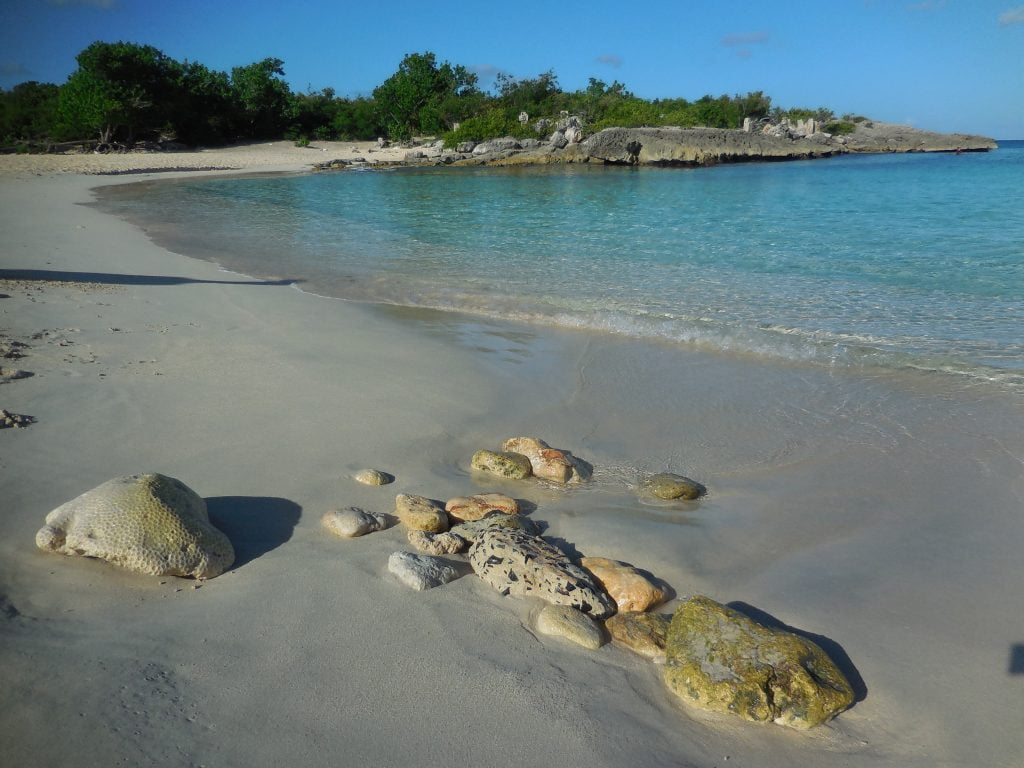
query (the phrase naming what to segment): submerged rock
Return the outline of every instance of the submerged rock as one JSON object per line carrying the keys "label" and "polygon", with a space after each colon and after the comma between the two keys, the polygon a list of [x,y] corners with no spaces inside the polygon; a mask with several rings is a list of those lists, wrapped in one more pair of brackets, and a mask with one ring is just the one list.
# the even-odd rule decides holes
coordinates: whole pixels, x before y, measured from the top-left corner
{"label": "submerged rock", "polygon": [[631,565],[606,558],[581,558],[580,565],[592,574],[596,580],[615,601],[620,611],[645,611],[663,601],[665,597],[663,590],[648,579]]}
{"label": "submerged rock", "polygon": [[480,533],[470,549],[469,558],[474,571],[486,582],[503,594],[519,597],[534,596],[556,605],[573,606],[597,619],[603,619],[615,612],[615,604],[593,580],[589,573],[575,564],[559,550],[541,539],[519,530],[491,527]]}
{"label": "submerged rock", "polygon": [[536,620],[536,628],[541,634],[560,637],[590,650],[598,650],[604,643],[604,636],[599,626],[590,618],[575,608],[563,605],[547,605],[539,613]]}
{"label": "submerged rock", "polygon": [[36,536],[37,546],[43,550],[62,554],[95,557],[135,572],[152,575],[169,575],[207,579],[221,574],[234,563],[235,554],[231,543],[225,535],[210,523],[205,501],[178,479],[152,473],[112,479],[51,511]]}
{"label": "submerged rock", "polygon": [[390,483],[394,480],[393,476],[375,469],[367,469],[359,470],[353,475],[353,479],[362,484],[373,486],[382,486]]}
{"label": "submerged rock", "polygon": [[419,551],[432,555],[440,555],[460,553],[469,547],[469,542],[461,536],[451,532],[437,533],[431,533],[420,530],[409,530],[407,536],[409,543]]}
{"label": "submerged rock", "polygon": [[488,472],[508,479],[525,479],[532,474],[531,462],[527,457],[521,454],[509,452],[499,452],[487,450],[480,450],[475,453],[471,461],[472,469]]}
{"label": "submerged rock", "polygon": [[395,512],[401,522],[408,528],[435,533],[443,532],[448,530],[449,522],[447,514],[436,502],[421,496],[410,494],[399,494],[396,498],[396,507]]}
{"label": "submerged rock", "polygon": [[357,507],[349,507],[342,510],[330,510],[323,515],[321,519],[322,526],[332,534],[345,538],[358,537],[373,532],[383,530],[388,527],[388,520],[383,516],[367,512]]}
{"label": "submerged rock", "polygon": [[463,522],[479,520],[491,511],[499,511],[507,515],[517,515],[519,511],[519,506],[516,500],[508,496],[497,493],[487,493],[464,497],[456,497],[449,500],[445,505],[445,509],[451,517]]}
{"label": "submerged rock", "polygon": [[545,442],[537,438],[527,437],[515,437],[505,440],[502,447],[504,451],[512,452],[526,456],[529,460],[533,474],[540,478],[559,483],[568,483],[574,474],[573,466],[566,454],[562,451],[552,448]]}
{"label": "submerged rock", "polygon": [[607,620],[605,626],[614,641],[657,663],[664,663],[666,658],[665,649],[669,618],[663,615],[643,612],[627,611],[618,613]]}
{"label": "submerged rock", "polygon": [[388,562],[388,570],[394,575],[405,585],[420,591],[436,587],[450,582],[460,577],[460,572],[447,561],[442,558],[399,551],[392,554]]}
{"label": "submerged rock", "polygon": [[671,473],[660,473],[648,477],[641,481],[640,488],[644,494],[663,500],[673,500],[678,499],[693,500],[698,498],[706,493],[706,488],[699,483],[686,477]]}
{"label": "submerged rock", "polygon": [[686,703],[709,711],[733,714],[750,721],[773,722],[798,729],[807,729],[825,722],[852,705],[855,693],[846,678],[827,655],[812,641],[783,630],[766,627],[736,611],[703,596],[694,596],[681,605],[672,618],[666,640],[667,661],[663,676],[668,687]]}

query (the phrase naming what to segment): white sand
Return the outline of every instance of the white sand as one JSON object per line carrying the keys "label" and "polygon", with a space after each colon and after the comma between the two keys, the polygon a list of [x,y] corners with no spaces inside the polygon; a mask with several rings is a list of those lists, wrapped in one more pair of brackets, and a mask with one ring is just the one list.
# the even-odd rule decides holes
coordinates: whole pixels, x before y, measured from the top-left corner
{"label": "white sand", "polygon": [[[837,382],[826,372],[779,373],[762,366],[574,334],[512,328],[452,316],[361,307],[247,279],[156,247],[130,225],[83,206],[92,185],[125,181],[69,174],[34,177],[28,164],[0,183],[0,269],[47,270],[66,284],[31,280],[0,285],[0,330],[31,345],[25,358],[2,362],[37,375],[0,386],[0,407],[39,419],[27,429],[0,431],[0,743],[9,765],[488,766],[1012,766],[1024,751],[1020,712],[1024,675],[1009,675],[1011,647],[1024,642],[1022,422],[996,395],[914,389],[912,379]],[[683,711],[662,687],[656,666],[612,645],[590,653],[535,635],[528,629],[536,603],[503,598],[471,575],[429,592],[412,592],[387,575],[387,556],[406,545],[401,528],[350,541],[329,538],[318,525],[324,509],[352,504],[386,513],[399,491],[443,498],[483,489],[509,492],[538,504],[535,516],[586,555],[619,557],[656,573],[680,593],[703,592],[723,601],[742,601],[840,645],[866,684],[867,696],[829,725],[806,734]],[[194,590],[192,581],[135,576],[98,562],[39,553],[32,539],[48,510],[109,478],[145,470],[174,475],[203,495],[240,554],[236,568]],[[569,495],[510,485],[482,484],[467,473],[470,453],[516,433],[538,434],[595,462],[600,474],[591,488]],[[637,505],[627,485],[638,467],[689,469],[713,490],[707,502],[684,513]],[[398,482],[381,488],[362,487],[347,476],[367,465],[395,473]],[[649,391],[662,380],[658,403],[629,395]]]}

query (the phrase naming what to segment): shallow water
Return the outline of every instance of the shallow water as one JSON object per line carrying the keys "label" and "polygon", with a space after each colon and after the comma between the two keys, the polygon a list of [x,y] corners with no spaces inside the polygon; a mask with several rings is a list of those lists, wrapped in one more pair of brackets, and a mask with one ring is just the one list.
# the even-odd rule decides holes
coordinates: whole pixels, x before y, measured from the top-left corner
{"label": "shallow water", "polygon": [[179,181],[109,187],[101,194],[101,204],[146,226],[157,240],[190,255],[204,255],[242,272],[300,279],[305,289],[332,296],[473,313],[679,343],[694,348],[830,366],[916,368],[1024,386],[1024,209],[1018,183],[1024,176],[1024,147],[1013,145],[988,154],[863,156],[781,164],[754,164],[691,170],[588,167],[512,169],[447,169]]}

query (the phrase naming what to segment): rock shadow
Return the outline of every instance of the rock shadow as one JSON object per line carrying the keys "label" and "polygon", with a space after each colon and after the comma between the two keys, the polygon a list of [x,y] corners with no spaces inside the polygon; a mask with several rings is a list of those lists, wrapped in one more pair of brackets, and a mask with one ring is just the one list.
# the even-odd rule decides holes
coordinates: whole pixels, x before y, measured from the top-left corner
{"label": "rock shadow", "polygon": [[1024,675],[1024,643],[1018,643],[1011,646],[1010,651],[1008,674],[1013,675]]}
{"label": "rock shadow", "polygon": [[845,676],[853,689],[856,703],[865,700],[868,694],[868,689],[862,677],[850,658],[840,644],[830,638],[796,628],[786,624],[772,615],[741,601],[728,602],[727,606],[755,621],[771,628],[783,630],[812,641],[822,649]]}
{"label": "rock shadow", "polygon": [[236,557],[232,569],[241,567],[281,545],[289,540],[301,516],[302,508],[297,504],[284,498],[268,497],[224,496],[205,499],[211,523],[227,535],[234,548]]}
{"label": "rock shadow", "polygon": [[563,538],[544,536],[543,539],[548,543],[553,546],[567,556],[571,560],[576,563],[585,556],[576,548],[574,543],[570,542]]}

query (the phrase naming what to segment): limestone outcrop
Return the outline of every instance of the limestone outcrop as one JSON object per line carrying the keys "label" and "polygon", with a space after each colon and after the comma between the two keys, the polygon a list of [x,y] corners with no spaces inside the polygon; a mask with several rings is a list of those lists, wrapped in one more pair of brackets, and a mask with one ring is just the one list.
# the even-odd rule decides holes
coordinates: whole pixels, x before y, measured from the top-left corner
{"label": "limestone outcrop", "polygon": [[669,626],[666,642],[666,666],[662,675],[668,687],[685,703],[709,711],[732,714],[754,722],[773,722],[798,729],[807,729],[825,722],[852,705],[855,693],[846,678],[827,655],[812,641],[783,630],[766,627],[730,608],[703,596],[695,596],[683,603],[676,611]]}
{"label": "limestone outcrop", "polygon": [[504,595],[520,597],[534,596],[556,605],[566,605],[574,607],[596,619],[603,619],[615,613],[615,603],[593,580],[589,573],[575,564],[560,551],[543,540],[522,531],[493,527],[485,530],[477,537],[469,551],[470,562],[477,575]]}
{"label": "limestone outcrop", "polygon": [[51,511],[36,536],[36,546],[45,551],[98,558],[132,571],[152,575],[168,575],[209,579],[222,573],[234,563],[235,552],[229,539],[210,522],[205,501],[181,481],[161,474],[151,473],[112,479]]}

